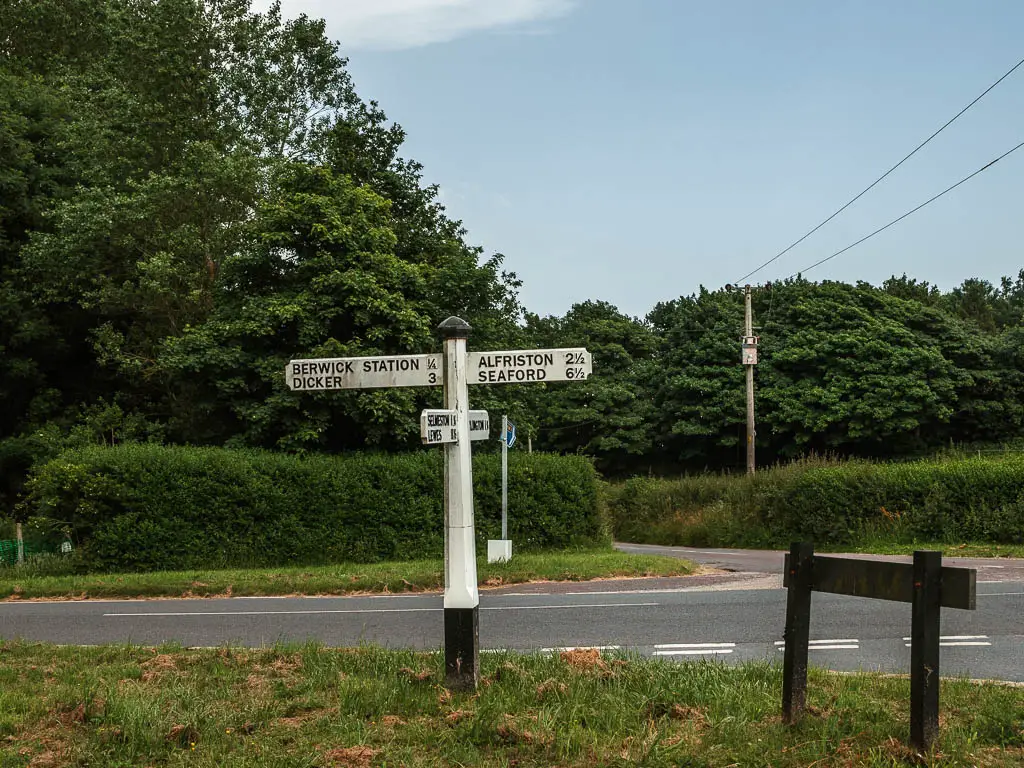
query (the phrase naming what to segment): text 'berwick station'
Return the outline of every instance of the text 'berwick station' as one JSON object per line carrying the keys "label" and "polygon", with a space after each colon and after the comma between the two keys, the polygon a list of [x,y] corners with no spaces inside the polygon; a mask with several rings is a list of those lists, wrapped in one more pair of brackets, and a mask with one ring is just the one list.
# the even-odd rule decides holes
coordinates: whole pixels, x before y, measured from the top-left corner
{"label": "text 'berwick station'", "polygon": [[547,368],[555,365],[555,354],[549,353],[521,352],[523,353],[480,354],[476,374],[478,383],[493,383],[535,381],[544,381],[548,374]]}
{"label": "text 'berwick station'", "polygon": [[409,356],[291,361],[288,370],[290,387],[297,390],[317,390],[362,387],[434,384],[439,383],[440,356]]}
{"label": "text 'berwick station'", "polygon": [[405,371],[420,371],[421,361],[414,358],[381,358],[361,360],[336,360],[292,362],[292,376],[329,375],[355,374],[357,362],[361,371],[367,373],[375,373]]}

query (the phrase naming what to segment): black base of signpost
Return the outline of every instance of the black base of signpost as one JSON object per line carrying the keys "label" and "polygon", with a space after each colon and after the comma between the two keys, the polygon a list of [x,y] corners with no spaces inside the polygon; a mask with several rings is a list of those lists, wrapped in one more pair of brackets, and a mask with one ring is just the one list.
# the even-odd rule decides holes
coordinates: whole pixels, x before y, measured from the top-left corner
{"label": "black base of signpost", "polygon": [[445,663],[446,683],[448,688],[463,691],[476,690],[479,680],[479,634],[478,627],[479,607],[465,609],[459,608],[444,608]]}

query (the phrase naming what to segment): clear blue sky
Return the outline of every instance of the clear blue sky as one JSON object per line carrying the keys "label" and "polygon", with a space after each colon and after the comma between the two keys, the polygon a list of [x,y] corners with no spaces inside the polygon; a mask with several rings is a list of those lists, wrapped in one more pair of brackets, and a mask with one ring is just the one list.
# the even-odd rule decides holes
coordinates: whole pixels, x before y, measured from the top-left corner
{"label": "clear blue sky", "polygon": [[[409,132],[405,154],[424,163],[428,181],[440,184],[449,213],[464,222],[471,242],[507,256],[507,265],[523,279],[522,297],[529,310],[562,315],[574,302],[603,298],[629,314],[645,315],[655,303],[734,281],[796,239],[889,167],[1024,56],[1024,3],[1019,0],[703,0],[285,0],[285,14],[304,12],[328,18],[330,36],[341,41],[361,96],[374,99]],[[970,275],[995,280],[1024,268],[1024,148],[940,201],[858,248],[809,273],[807,277],[878,282],[902,272],[950,288]],[[859,203],[753,280],[782,279],[864,235],[1024,140],[1024,73],[1023,67]]]}

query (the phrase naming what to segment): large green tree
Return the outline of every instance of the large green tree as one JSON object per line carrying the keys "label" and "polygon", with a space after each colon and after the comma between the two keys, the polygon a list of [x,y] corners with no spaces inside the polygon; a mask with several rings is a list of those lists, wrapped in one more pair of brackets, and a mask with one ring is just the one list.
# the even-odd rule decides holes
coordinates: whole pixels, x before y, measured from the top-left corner
{"label": "large green tree", "polygon": [[[106,406],[177,440],[314,447],[349,447],[408,437],[415,414],[395,415],[409,403],[409,393],[369,394],[354,404],[343,397],[313,399],[312,413],[291,420],[289,409],[303,411],[302,399],[279,387],[281,356],[315,354],[324,350],[417,351],[434,343],[431,328],[448,314],[463,314],[475,327],[475,344],[510,345],[520,332],[516,276],[502,272],[502,260],[466,243],[462,225],[448,218],[418,164],[399,156],[404,134],[374,103],[359,99],[337,45],[326,38],[322,19],[282,19],[279,6],[254,14],[245,0],[26,0],[0,8],[0,190],[0,282],[5,298],[0,333],[4,351],[5,436],[57,421],[69,426]],[[294,333],[275,333],[289,310]]]}
{"label": "large green tree", "polygon": [[654,368],[653,356],[657,347],[656,336],[646,323],[621,313],[610,303],[587,301],[573,306],[564,317],[543,317],[528,313],[526,329],[533,344],[540,347],[585,347],[592,353],[595,375],[583,383],[550,384],[536,394],[535,434],[539,448],[562,452],[578,451],[594,456],[605,472],[622,473],[647,465],[653,450],[651,426],[653,404],[648,395],[647,382]]}
{"label": "large green tree", "polygon": [[680,461],[689,467],[734,466],[742,463],[742,431],[745,425],[744,374],[740,364],[740,336],[743,326],[743,299],[739,295],[724,291],[709,291],[702,286],[699,293],[657,305],[648,317],[660,340],[658,364],[651,381],[655,411],[655,440],[664,449],[666,461]]}
{"label": "large green tree", "polygon": [[[761,338],[760,363],[756,369],[757,444],[761,462],[816,452],[886,457],[923,452],[954,442],[992,442],[1020,437],[1022,425],[1020,354],[1015,344],[1019,337],[1013,322],[1014,282],[1004,280],[998,292],[970,282],[948,294],[904,276],[887,281],[881,288],[797,279],[754,290],[755,325]],[[657,306],[649,318],[662,341],[654,379],[657,434],[669,457],[689,467],[742,467],[745,425],[743,369],[739,362],[739,339],[742,327],[742,295],[738,292],[706,291]],[[956,310],[971,295],[971,312]]]}
{"label": "large green tree", "polygon": [[814,285],[796,281],[774,287],[775,308],[771,326],[765,328],[765,364],[759,368],[759,400],[764,414],[761,420],[782,456],[809,450],[867,453],[875,455],[922,449],[951,417],[955,403],[957,369],[934,340],[914,327],[922,317],[935,313],[913,300],[899,299],[870,286],[828,282]]}

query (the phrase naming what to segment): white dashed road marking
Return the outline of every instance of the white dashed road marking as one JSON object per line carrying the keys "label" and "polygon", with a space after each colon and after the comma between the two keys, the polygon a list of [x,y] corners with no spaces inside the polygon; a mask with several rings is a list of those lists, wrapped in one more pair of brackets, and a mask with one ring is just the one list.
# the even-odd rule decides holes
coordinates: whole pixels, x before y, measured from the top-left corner
{"label": "white dashed road marking", "polygon": [[[991,646],[988,636],[963,635],[961,636],[940,636],[940,647],[959,647],[982,646]],[[903,637],[905,647],[911,647],[910,637]]]}
{"label": "white dashed road marking", "polygon": [[[808,646],[809,650],[860,650],[859,639],[824,639],[822,640],[810,640]],[[779,651],[783,651],[785,647],[785,641],[775,641],[775,645]]]}
{"label": "white dashed road marking", "polygon": [[733,653],[736,643],[675,643],[655,645],[654,656],[685,656],[708,655],[725,655]]}

